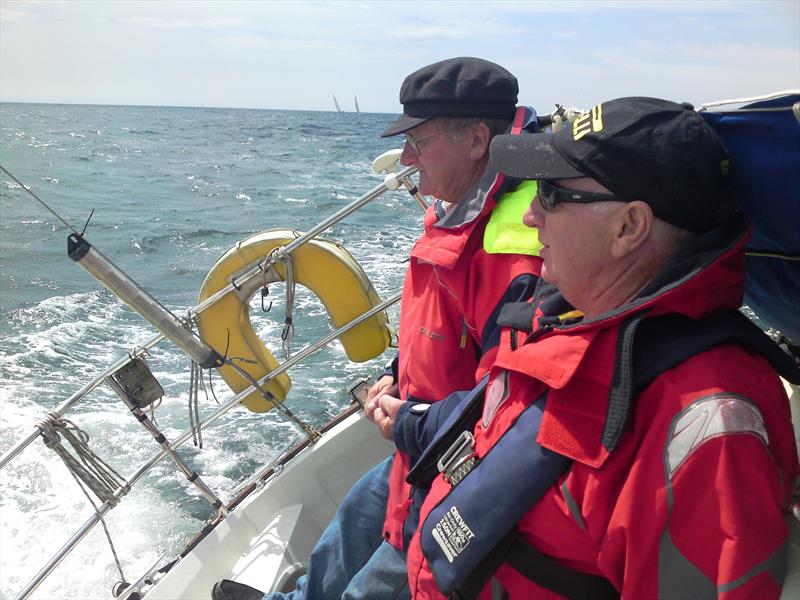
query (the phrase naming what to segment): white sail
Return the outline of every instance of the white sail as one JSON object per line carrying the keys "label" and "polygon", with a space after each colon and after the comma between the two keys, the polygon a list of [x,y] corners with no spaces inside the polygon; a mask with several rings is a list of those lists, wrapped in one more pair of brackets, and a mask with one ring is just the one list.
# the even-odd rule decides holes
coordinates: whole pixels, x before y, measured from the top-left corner
{"label": "white sail", "polygon": [[335,94],[333,94],[333,99],[337,112],[341,113],[343,112],[335,96]]}

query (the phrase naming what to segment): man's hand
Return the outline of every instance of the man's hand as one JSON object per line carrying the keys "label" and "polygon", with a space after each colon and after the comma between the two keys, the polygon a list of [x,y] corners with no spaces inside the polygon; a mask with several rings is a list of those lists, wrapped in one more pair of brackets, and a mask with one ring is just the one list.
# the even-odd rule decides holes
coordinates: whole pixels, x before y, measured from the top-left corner
{"label": "man's hand", "polygon": [[394,439],[394,424],[396,416],[400,407],[406,402],[387,394],[383,394],[369,401],[366,406],[365,413],[368,419],[376,424],[382,437],[391,441]]}
{"label": "man's hand", "polygon": [[377,423],[374,414],[378,406],[378,400],[382,395],[387,394],[395,397],[399,396],[399,386],[393,383],[393,378],[389,375],[383,375],[368,391],[365,406],[365,414],[370,421]]}
{"label": "man's hand", "polygon": [[393,382],[393,377],[389,375],[384,375],[369,389],[365,406],[365,410],[367,410],[371,402],[383,394],[387,394],[395,397],[399,397],[399,386]]}

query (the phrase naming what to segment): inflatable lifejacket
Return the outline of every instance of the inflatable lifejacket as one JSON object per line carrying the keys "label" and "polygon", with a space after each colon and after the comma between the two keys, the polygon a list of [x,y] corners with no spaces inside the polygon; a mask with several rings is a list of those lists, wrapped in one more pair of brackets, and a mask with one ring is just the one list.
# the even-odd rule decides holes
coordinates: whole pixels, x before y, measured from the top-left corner
{"label": "inflatable lifejacket", "polygon": [[[507,562],[517,571],[540,586],[562,596],[594,599],[618,598],[619,594],[603,577],[575,570],[555,561],[537,550],[517,533],[515,526],[522,516],[569,467],[572,461],[539,445],[537,438],[546,400],[546,392],[524,409],[481,457],[476,451],[471,433],[482,414],[488,381],[487,376],[456,408],[418,459],[408,476],[409,483],[427,486],[440,472],[450,483],[453,489],[432,508],[419,528],[422,551],[442,592],[460,600],[474,600],[502,563]],[[610,397],[602,442],[610,451],[615,448],[623,432],[635,398],[664,372],[693,356],[723,343],[735,342],[766,359],[779,374],[791,382],[800,382],[800,371],[791,358],[741,312],[733,310],[695,319],[673,314],[644,319],[640,316],[631,317],[621,328],[632,337],[618,351],[613,379],[617,392]],[[507,305],[498,321],[507,326],[509,315],[527,325],[532,322],[536,306],[527,304]]]}
{"label": "inflatable lifejacket", "polygon": [[[292,252],[291,257],[294,280],[312,291],[321,299],[336,329],[341,327],[381,302],[366,274],[348,251],[338,244],[322,239],[313,239]],[[249,313],[249,303],[254,293],[266,283],[286,279],[286,267],[283,261],[277,259],[264,277],[255,277],[199,314],[198,328],[202,339],[221,355],[237,360],[237,365],[257,381],[280,364],[254,332]],[[239,242],[225,253],[210,270],[201,288],[199,303],[208,298],[263,260],[274,250],[289,243],[302,234],[291,229],[270,229]],[[365,362],[383,353],[391,342],[386,312],[380,312],[342,335],[340,339],[349,359],[355,362]],[[280,403],[284,400],[291,386],[289,376],[284,372],[262,386]],[[218,369],[230,389],[238,393],[252,384],[227,363]],[[241,401],[252,412],[265,412],[275,404],[256,390]]]}

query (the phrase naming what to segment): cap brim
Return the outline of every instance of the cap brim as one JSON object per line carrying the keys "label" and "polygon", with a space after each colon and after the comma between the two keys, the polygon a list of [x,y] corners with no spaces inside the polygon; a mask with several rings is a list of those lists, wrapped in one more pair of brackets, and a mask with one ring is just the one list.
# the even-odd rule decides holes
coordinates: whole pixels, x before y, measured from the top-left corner
{"label": "cap brim", "polygon": [[382,137],[390,137],[404,133],[430,120],[433,117],[415,117],[407,115],[402,115],[397,119],[391,123],[381,136]]}
{"label": "cap brim", "polygon": [[499,171],[517,179],[546,179],[577,178],[587,176],[572,166],[561,154],[553,143],[553,135],[549,133],[540,134],[498,135],[492,140],[490,150],[490,158],[492,166]]}

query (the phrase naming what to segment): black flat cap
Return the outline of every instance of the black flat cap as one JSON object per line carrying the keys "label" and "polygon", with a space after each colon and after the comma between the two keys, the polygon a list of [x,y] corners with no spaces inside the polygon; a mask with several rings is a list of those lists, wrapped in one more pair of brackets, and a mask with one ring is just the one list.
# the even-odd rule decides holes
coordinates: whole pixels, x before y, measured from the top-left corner
{"label": "black flat cap", "polygon": [[518,81],[509,71],[492,62],[472,57],[459,57],[438,62],[419,69],[405,78],[400,90],[399,98],[404,108],[403,115],[391,124],[381,137],[389,137],[403,133],[435,117],[462,117],[513,118],[517,101]]}
{"label": "black flat cap", "polygon": [[656,216],[672,224],[700,233],[715,225],[717,215],[730,202],[729,155],[721,139],[689,103],[680,104],[655,98],[629,97],[604,102],[578,117],[571,126],[564,126],[555,134],[545,133],[520,136],[501,135],[494,138],[490,148],[492,165],[500,171],[513,177],[527,179],[562,179],[592,177],[624,201],[642,200],[651,206]]}

